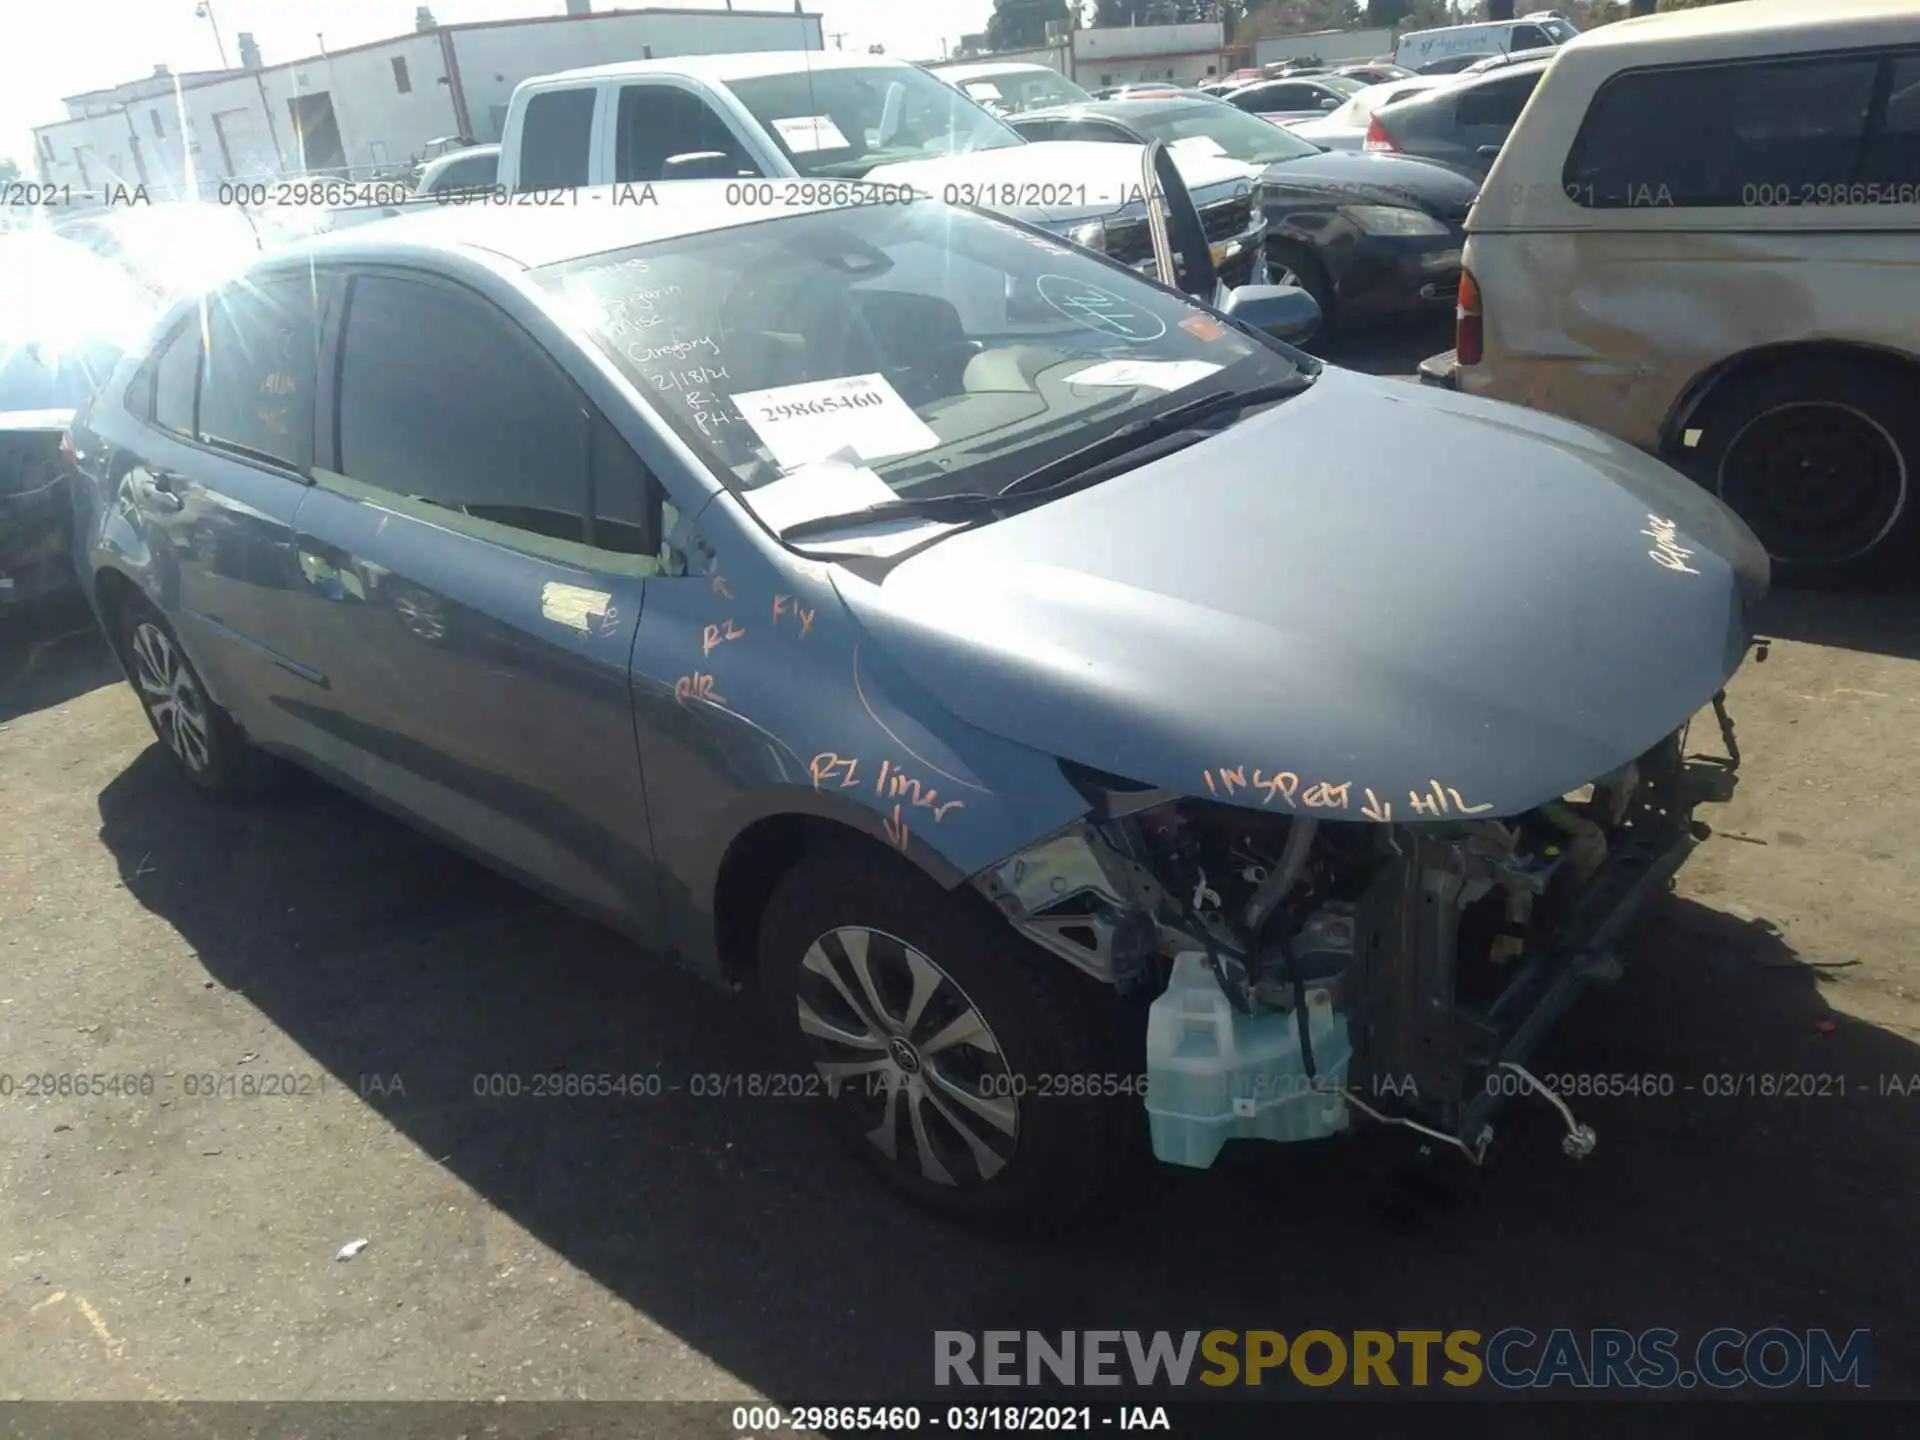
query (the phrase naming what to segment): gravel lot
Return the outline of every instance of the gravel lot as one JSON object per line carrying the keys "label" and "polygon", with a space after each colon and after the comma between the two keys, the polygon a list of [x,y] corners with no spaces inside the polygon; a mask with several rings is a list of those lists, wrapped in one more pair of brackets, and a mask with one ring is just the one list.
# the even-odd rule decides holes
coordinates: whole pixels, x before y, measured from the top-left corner
{"label": "gravel lot", "polygon": [[[1678,886],[1641,927],[1625,980],[1577,1008],[1537,1068],[1674,1075],[1675,1097],[1601,1100],[1579,1107],[1601,1138],[1591,1159],[1567,1161],[1545,1107],[1509,1110],[1491,1171],[1468,1186],[1409,1187],[1381,1145],[1252,1151],[1202,1175],[1161,1177],[1115,1217],[1063,1243],[1014,1247],[943,1228],[878,1191],[785,1101],[693,1099],[691,1076],[762,1069],[750,1015],[670,969],[354,802],[310,786],[266,809],[212,807],[175,782],[85,615],[70,609],[0,625],[0,1071],[153,1075],[153,1095],[0,1099],[0,1395],[34,1398],[771,1398],[843,1402],[929,1396],[933,1329],[1674,1326],[1874,1328],[1876,1391],[1920,1389],[1912,1196],[1920,1192],[1920,804],[1909,748],[1920,713],[1920,603],[1911,596],[1780,596],[1763,621],[1778,643],[1732,690],[1746,779]],[[478,1099],[473,1076],[556,1070],[658,1074],[662,1095],[638,1100]],[[1708,1098],[1704,1076],[1843,1075],[1844,1098]],[[1366,342],[1348,356],[1392,374],[1446,342],[1419,335]]]}

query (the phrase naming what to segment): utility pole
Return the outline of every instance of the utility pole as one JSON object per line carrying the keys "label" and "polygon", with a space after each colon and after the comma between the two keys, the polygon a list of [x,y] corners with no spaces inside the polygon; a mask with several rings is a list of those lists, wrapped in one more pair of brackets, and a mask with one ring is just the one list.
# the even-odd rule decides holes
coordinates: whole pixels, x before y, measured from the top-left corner
{"label": "utility pole", "polygon": [[211,0],[200,0],[195,12],[197,17],[207,19],[212,29],[221,62],[222,69],[231,69]]}
{"label": "utility pole", "polygon": [[848,32],[828,32],[828,36],[833,42],[833,47],[836,51],[842,49],[842,41],[844,37]]}

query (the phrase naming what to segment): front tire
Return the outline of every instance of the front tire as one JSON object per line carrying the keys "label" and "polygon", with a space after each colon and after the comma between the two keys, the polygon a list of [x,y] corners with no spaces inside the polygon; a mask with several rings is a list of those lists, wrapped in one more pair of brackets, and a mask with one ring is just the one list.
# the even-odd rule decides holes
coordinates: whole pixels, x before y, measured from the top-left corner
{"label": "front tire", "polygon": [[1120,1084],[1119,1008],[1110,993],[1020,938],[969,892],[948,893],[889,853],[852,847],[810,854],[789,872],[771,895],[759,938],[759,979],[769,1018],[797,1067],[809,1067],[825,1084],[822,1106],[838,1137],[887,1182],[928,1209],[986,1226],[1046,1232],[1080,1216],[1101,1196],[1130,1152],[1129,1138],[1139,1123],[1140,1099]]}
{"label": "front tire", "polygon": [[1869,361],[1821,358],[1789,360],[1715,390],[1691,420],[1700,437],[1683,462],[1693,477],[1738,513],[1767,549],[1779,579],[1803,585],[1826,585],[1882,574],[1920,548],[1920,415],[1912,402],[1917,386],[1912,374]]}
{"label": "front tire", "polygon": [[244,799],[259,794],[266,782],[268,759],[251,747],[228,715],[214,703],[171,627],[148,602],[132,598],[120,610],[118,636],[129,679],[153,730],[176,771],[199,791],[218,799]]}
{"label": "front tire", "polygon": [[1309,351],[1335,336],[1338,324],[1336,291],[1322,263],[1309,247],[1292,242],[1280,241],[1269,244],[1267,257],[1269,284],[1294,286],[1303,290],[1313,298],[1322,313],[1320,327],[1306,347]]}

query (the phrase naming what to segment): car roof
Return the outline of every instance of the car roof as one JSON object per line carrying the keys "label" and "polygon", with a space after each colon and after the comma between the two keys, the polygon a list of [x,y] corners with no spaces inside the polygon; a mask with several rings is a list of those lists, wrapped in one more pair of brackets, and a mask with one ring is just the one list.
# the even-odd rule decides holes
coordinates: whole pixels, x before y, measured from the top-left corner
{"label": "car roof", "polygon": [[931,73],[948,80],[959,80],[981,78],[997,75],[1021,73],[1044,73],[1058,75],[1063,79],[1068,78],[1051,67],[1033,62],[1010,61],[997,63],[987,62],[977,62],[929,67]]}
{"label": "car roof", "polygon": [[1065,119],[1088,115],[1105,116],[1119,120],[1155,113],[1162,113],[1170,106],[1187,106],[1212,112],[1219,109],[1217,102],[1207,97],[1170,93],[1166,95],[1103,99],[1033,109],[1011,118],[1010,123],[1039,118]]}
{"label": "car roof", "polygon": [[1893,31],[1889,38],[1910,37],[1915,16],[1914,0],[1823,0],[1816,6],[1801,0],[1745,0],[1742,4],[1713,6],[1674,11],[1620,21],[1584,33],[1569,43],[1588,51],[1664,45],[1691,40],[1708,40],[1734,35],[1755,38],[1812,34],[1861,25]]}
{"label": "car roof", "polygon": [[368,265],[427,253],[479,255],[532,269],[634,246],[722,230],[804,212],[863,209],[860,181],[820,188],[839,202],[817,202],[804,194],[773,212],[739,203],[738,182],[686,180],[653,185],[606,185],[569,191],[570,203],[561,205],[417,204],[382,220],[277,247],[263,255],[262,262],[273,265],[326,261]]}
{"label": "car roof", "polygon": [[534,86],[662,74],[684,76],[719,83],[764,76],[813,71],[869,68],[914,69],[919,68],[894,58],[837,51],[763,51],[684,56],[647,60],[631,60],[549,73],[521,83]]}

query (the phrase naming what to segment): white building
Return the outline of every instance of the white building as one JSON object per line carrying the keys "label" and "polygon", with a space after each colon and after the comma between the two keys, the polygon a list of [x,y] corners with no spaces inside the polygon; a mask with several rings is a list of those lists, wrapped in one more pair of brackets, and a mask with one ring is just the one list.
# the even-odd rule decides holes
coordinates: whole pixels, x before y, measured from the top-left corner
{"label": "white building", "polygon": [[824,49],[820,17],[793,3],[785,10],[739,10],[656,8],[449,25],[436,25],[423,9],[417,33],[266,66],[249,36],[240,36],[241,69],[173,75],[163,65],[146,79],[67,98],[68,119],[35,128],[35,161],[42,181],[92,190],[111,184],[144,185],[152,199],[213,194],[222,181],[313,174],[362,179],[405,166],[435,140],[497,141],[510,95],[518,81],[539,74],[620,60],[738,51]]}
{"label": "white building", "polygon": [[961,47],[951,61],[1039,63],[1055,69],[1090,91],[1130,83],[1161,81],[1190,86],[1223,76],[1233,70],[1221,22],[1199,22],[1178,24],[1078,29],[1052,33],[1046,47],[989,52],[984,34],[963,36]]}

